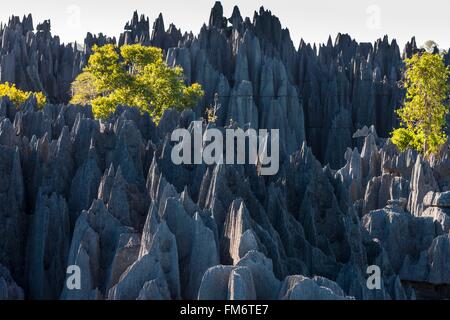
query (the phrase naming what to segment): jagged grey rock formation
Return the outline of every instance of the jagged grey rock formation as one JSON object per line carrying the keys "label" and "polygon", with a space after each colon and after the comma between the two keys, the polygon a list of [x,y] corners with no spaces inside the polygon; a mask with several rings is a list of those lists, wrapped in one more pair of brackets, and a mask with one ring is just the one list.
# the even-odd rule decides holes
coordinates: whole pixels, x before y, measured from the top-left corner
{"label": "jagged grey rock formation", "polygon": [[338,284],[325,278],[317,277],[311,279],[301,276],[290,276],[285,279],[280,294],[280,298],[284,300],[343,300],[348,299]]}
{"label": "jagged grey rock formation", "polygon": [[426,207],[435,207],[446,208],[444,209],[450,208],[450,192],[438,193],[430,192],[424,197],[423,201],[423,205]]}
{"label": "jagged grey rock formation", "polygon": [[24,297],[24,292],[15,282],[11,276],[9,270],[4,267],[0,264],[0,300],[23,300],[25,296]]}
{"label": "jagged grey rock formation", "polygon": [[2,241],[0,241],[0,263],[9,270],[18,281],[24,283],[25,248],[26,242],[24,236],[26,229],[27,218],[25,212],[25,190],[19,152],[18,148],[7,147],[2,145],[0,148],[0,169],[2,173],[0,180],[0,203],[3,203],[0,207],[0,233]]}
{"label": "jagged grey rock formation", "polygon": [[28,272],[29,294],[32,299],[57,299],[63,287],[66,270],[66,265],[70,241],[70,225],[69,214],[67,204],[64,198],[54,193],[50,195],[44,195],[39,189],[38,197],[29,232],[28,249]]}
{"label": "jagged grey rock formation", "polygon": [[[450,189],[449,146],[428,162],[411,150],[401,154],[386,137],[397,121],[394,113],[404,94],[395,83],[401,78],[402,61],[397,43],[386,38],[371,44],[360,44],[343,34],[316,49],[302,41],[297,51],[288,32],[271,12],[261,8],[252,21],[242,17],[237,6],[228,20],[219,2],[214,5],[208,25],[204,25],[197,36],[179,31],[172,25],[166,30],[162,15],[150,26],[148,19],[135,13],[119,39],[118,44],[142,43],[163,48],[169,66],[182,65],[188,83],[201,82],[207,95],[192,111],[167,110],[158,125],[134,108],[120,106],[110,120],[94,120],[91,107],[66,105],[68,86],[88,59],[93,44],[117,43],[115,39],[87,34],[84,51],[60,44],[58,38],[50,36],[50,22],[43,23],[33,32],[32,17],[13,18],[0,31],[0,81],[13,81],[24,90],[44,90],[51,103],[39,111],[33,98],[17,108],[6,98],[0,98],[0,203],[0,255],[0,298],[123,299],[412,299],[423,296],[422,287],[441,288],[450,285],[449,265],[449,195]],[[194,131],[192,122],[203,116],[206,106],[217,103],[217,123],[201,127],[203,133],[210,129],[280,129],[280,169],[274,177],[260,177],[256,165],[173,165],[170,133],[179,127]],[[81,290],[72,290],[65,285],[67,267],[75,265],[81,269]],[[380,290],[370,290],[366,285],[368,265],[378,265],[382,270]],[[414,40],[405,48],[404,57],[418,50]],[[434,297],[446,297],[438,288]]]}
{"label": "jagged grey rock formation", "polygon": [[5,82],[17,83],[23,89],[35,91],[45,91],[52,102],[67,101],[70,90],[70,85],[76,75],[81,71],[83,54],[76,49],[72,44],[65,45],[60,43],[59,37],[52,37],[50,30],[50,22],[46,20],[43,24],[38,24],[35,33],[31,15],[28,15],[20,21],[19,17],[13,17],[4,25],[0,31],[0,37],[2,41],[0,64],[1,68],[0,77],[0,81]]}
{"label": "jagged grey rock formation", "polygon": [[[163,17],[159,15],[151,29],[149,19],[135,12],[117,41],[118,45],[138,43],[160,47],[167,53],[167,60],[170,65],[179,65],[184,68],[187,82],[200,82],[205,89],[206,95],[195,110],[198,117],[202,116],[206,105],[213,103],[215,93],[219,94],[220,109],[218,121],[222,126],[232,119],[243,125],[255,128],[278,126],[282,131],[281,135],[288,153],[292,153],[306,138],[316,157],[336,169],[344,164],[341,154],[350,146],[355,146],[351,134],[361,127],[374,125],[381,137],[386,137],[397,121],[394,111],[400,104],[404,94],[395,83],[400,80],[402,64],[400,50],[395,40],[390,42],[387,37],[370,44],[365,43],[359,44],[347,35],[339,34],[334,43],[331,39],[319,48],[310,46],[303,41],[295,48],[287,29],[282,29],[280,21],[269,11],[262,8],[255,13],[253,22],[243,18],[236,6],[229,20],[225,17],[222,6],[218,1],[212,10],[208,25],[204,25],[197,38],[191,33],[183,33],[172,24],[166,29]],[[67,102],[70,83],[87,62],[94,44],[116,43],[116,39],[101,34],[97,36],[88,33],[81,52],[74,45],[61,45],[58,38],[50,35],[50,22],[45,22],[34,32],[32,17],[28,16],[21,20],[13,16],[0,32],[2,41],[1,60],[1,81],[15,82],[23,89],[45,91],[52,102]],[[403,56],[408,57],[419,51],[414,38],[406,46]],[[43,63],[38,63],[38,57],[43,57]]]}

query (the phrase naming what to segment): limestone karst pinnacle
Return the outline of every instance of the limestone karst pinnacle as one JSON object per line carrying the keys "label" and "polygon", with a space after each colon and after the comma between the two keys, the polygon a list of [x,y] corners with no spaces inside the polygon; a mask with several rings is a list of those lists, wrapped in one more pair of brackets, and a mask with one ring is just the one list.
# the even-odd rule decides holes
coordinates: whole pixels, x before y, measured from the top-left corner
{"label": "limestone karst pinnacle", "polygon": [[[344,33],[318,47],[302,42],[297,49],[278,18],[261,6],[252,19],[242,17],[237,6],[227,19],[218,1],[199,34],[184,33],[172,24],[166,29],[162,14],[151,26],[148,18],[135,12],[118,39],[102,35],[87,34],[82,52],[70,44],[62,44],[47,20],[34,29],[32,16],[11,18],[0,30],[0,82],[11,81],[24,90],[45,91],[50,102],[40,111],[32,100],[17,108],[4,96],[0,103],[0,299],[386,299],[449,298],[435,287],[450,287],[450,217],[450,163],[448,145],[431,164],[412,151],[400,154],[386,138],[397,122],[395,112],[405,95],[398,85],[403,69],[402,57],[408,57],[419,50],[414,37],[401,54],[397,41],[384,38],[371,43],[359,43]],[[161,47],[170,66],[182,65],[187,83],[200,82],[207,93],[194,109],[182,113],[168,109],[158,125],[134,108],[121,106],[109,121],[94,120],[91,108],[67,105],[71,82],[87,63],[93,44],[126,44],[139,43]],[[177,166],[170,161],[171,143],[167,136],[176,128],[191,128],[191,122],[203,116],[206,107],[212,105],[217,92],[220,105],[216,127],[224,129],[232,119],[236,126],[280,130],[281,168],[275,177],[260,177],[253,165]],[[64,285],[66,266],[77,264],[84,274],[81,291],[69,291]],[[374,291],[366,288],[367,266],[383,265],[382,288]]]}

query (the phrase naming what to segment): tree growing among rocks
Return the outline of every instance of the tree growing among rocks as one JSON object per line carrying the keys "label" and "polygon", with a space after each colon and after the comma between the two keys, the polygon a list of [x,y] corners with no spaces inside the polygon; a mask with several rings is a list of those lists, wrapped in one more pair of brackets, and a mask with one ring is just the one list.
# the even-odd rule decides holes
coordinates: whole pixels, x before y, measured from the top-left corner
{"label": "tree growing among rocks", "polygon": [[75,80],[72,85],[72,104],[92,105],[94,114],[98,118],[106,118],[115,111],[118,105],[124,105],[137,107],[144,113],[149,113],[157,123],[167,108],[174,108],[181,110],[195,106],[199,98],[205,94],[199,84],[195,83],[189,86],[186,85],[183,76],[183,69],[179,67],[169,67],[164,60],[162,50],[158,48],[143,46],[139,44],[131,45],[125,45],[119,48],[110,44],[101,47],[93,46],[93,53],[89,59],[87,67],[83,71]]}
{"label": "tree growing among rocks", "polygon": [[448,103],[448,89],[449,91],[448,78],[450,74],[441,55],[428,52],[417,54],[406,60],[406,69],[404,86],[407,91],[405,105],[397,111],[401,121],[401,127],[392,131],[392,141],[402,152],[409,148],[416,150],[427,157],[438,152],[447,139],[444,129],[446,125],[446,116],[449,110]]}
{"label": "tree growing among rocks", "polygon": [[37,106],[40,108],[43,108],[47,102],[46,96],[42,92],[38,92],[24,91],[17,88],[15,84],[11,84],[7,82],[0,84],[0,97],[7,96],[10,100],[12,102],[18,107],[24,103],[32,96],[34,96],[37,102]]}

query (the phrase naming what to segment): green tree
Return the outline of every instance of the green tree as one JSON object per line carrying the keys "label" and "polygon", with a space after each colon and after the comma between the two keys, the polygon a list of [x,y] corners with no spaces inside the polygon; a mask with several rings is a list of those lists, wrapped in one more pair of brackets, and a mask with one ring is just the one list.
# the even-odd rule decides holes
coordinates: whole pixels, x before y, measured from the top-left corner
{"label": "green tree", "polygon": [[170,67],[164,62],[162,50],[158,48],[136,45],[125,45],[119,48],[113,45],[106,45],[101,47],[95,46],[87,66],[72,84],[72,104],[92,105],[94,114],[98,118],[106,118],[115,111],[118,105],[136,106],[143,112],[148,112],[157,123],[166,109],[173,108],[180,110],[193,107],[204,94],[201,86],[197,83],[187,86],[184,81],[182,67]]}
{"label": "green tree", "polygon": [[417,150],[422,154],[428,157],[432,154],[437,153],[447,139],[445,132],[446,118],[448,111],[448,78],[450,73],[444,62],[443,58],[438,54],[427,53],[417,54],[411,58],[406,60],[406,68],[404,84],[406,91],[406,99],[403,108],[396,111],[401,121],[401,127],[392,132],[392,141],[402,152],[409,148]]}
{"label": "green tree", "polygon": [[0,84],[0,97],[7,96],[10,100],[12,102],[18,107],[24,103],[28,99],[33,95],[36,99],[38,108],[43,108],[47,102],[46,96],[41,92],[35,92],[23,91],[17,88],[16,88],[15,84],[11,84],[7,82]]}

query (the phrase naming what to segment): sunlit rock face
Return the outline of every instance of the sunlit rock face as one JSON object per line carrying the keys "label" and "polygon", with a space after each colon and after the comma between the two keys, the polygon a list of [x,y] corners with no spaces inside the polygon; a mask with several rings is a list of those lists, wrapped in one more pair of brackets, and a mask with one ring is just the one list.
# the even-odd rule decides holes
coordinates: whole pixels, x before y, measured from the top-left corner
{"label": "sunlit rock face", "polygon": [[[0,31],[0,80],[14,82],[23,89],[45,91],[51,103],[39,111],[32,100],[17,108],[5,97],[0,102],[0,299],[340,299],[412,299],[422,296],[422,289],[450,287],[449,264],[449,204],[450,178],[448,145],[437,158],[428,161],[411,151],[400,154],[386,138],[396,121],[394,112],[405,95],[396,83],[401,78],[402,58],[397,43],[384,38],[374,44],[358,43],[345,34],[317,48],[303,42],[295,49],[288,32],[271,12],[261,8],[252,19],[242,17],[237,6],[229,19],[224,16],[220,3],[215,4],[209,20],[197,36],[179,31],[173,24],[167,29],[160,15],[151,28],[148,19],[135,13],[119,40],[88,34],[82,52],[73,45],[64,45],[51,35],[49,21],[33,29],[32,17],[12,18]],[[122,44],[141,43],[163,48],[168,64],[183,66],[187,83],[200,82],[207,94],[192,111],[167,110],[158,125],[134,108],[120,107],[108,121],[94,120],[91,108],[67,105],[71,82],[88,60],[93,44],[117,43]],[[172,162],[170,134],[177,128],[192,130],[192,122],[204,116],[205,107],[218,103],[216,128],[280,129],[280,168],[276,176],[261,176],[255,165],[176,165]],[[81,270],[81,290],[69,290],[66,284],[66,268],[75,265]],[[367,285],[367,267],[375,265],[381,269],[380,288],[372,291]],[[414,40],[405,47],[404,56],[410,56],[418,50]],[[448,298],[444,290],[434,292],[434,298]],[[205,124],[203,134],[214,127]]]}

